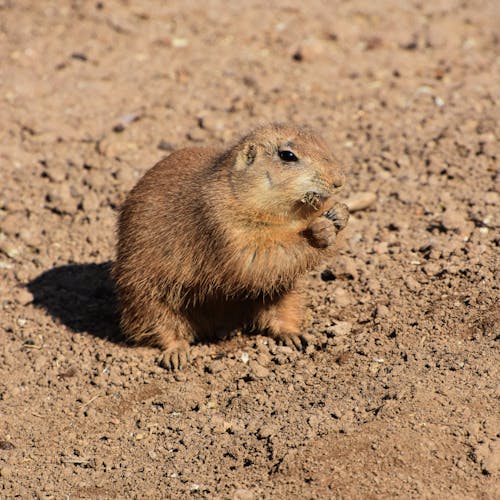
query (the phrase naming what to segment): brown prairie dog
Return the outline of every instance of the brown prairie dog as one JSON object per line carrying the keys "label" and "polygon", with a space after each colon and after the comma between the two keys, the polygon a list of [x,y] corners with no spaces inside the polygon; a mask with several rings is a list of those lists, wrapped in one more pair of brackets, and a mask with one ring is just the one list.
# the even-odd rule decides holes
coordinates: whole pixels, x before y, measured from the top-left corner
{"label": "brown prairie dog", "polygon": [[346,205],[334,202],[334,193],[343,183],[343,176],[324,140],[310,128],[274,124],[256,129],[226,151],[207,148],[189,148],[175,152],[148,171],[129,194],[121,210],[118,227],[117,258],[113,268],[120,304],[120,322],[124,334],[133,341],[157,345],[163,350],[162,365],[176,370],[187,362],[189,346],[193,341],[216,339],[237,328],[266,333],[281,342],[300,349],[307,340],[301,331],[303,304],[297,280],[333,252],[336,234],[347,224],[348,212]]}

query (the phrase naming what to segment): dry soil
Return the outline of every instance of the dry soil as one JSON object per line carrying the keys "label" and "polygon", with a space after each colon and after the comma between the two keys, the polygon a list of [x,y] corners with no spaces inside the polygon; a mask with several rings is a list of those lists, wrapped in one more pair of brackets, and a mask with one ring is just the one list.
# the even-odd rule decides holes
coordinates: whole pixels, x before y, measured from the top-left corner
{"label": "dry soil", "polygon": [[[265,498],[499,498],[499,306],[498,273],[500,37],[500,3],[496,0],[233,1],[0,0],[0,498],[213,498],[246,500]],[[256,125],[271,121],[306,122],[320,130],[350,175],[342,197],[366,191],[377,194],[376,203],[352,215],[341,254],[308,276],[309,316],[304,327],[317,341],[304,353],[293,352],[262,336],[238,336],[220,343],[193,347],[193,364],[177,375],[157,366],[157,349],[125,345],[117,328],[109,264],[114,255],[116,213],[127,192],[148,168],[174,149],[188,145],[227,144]]]}

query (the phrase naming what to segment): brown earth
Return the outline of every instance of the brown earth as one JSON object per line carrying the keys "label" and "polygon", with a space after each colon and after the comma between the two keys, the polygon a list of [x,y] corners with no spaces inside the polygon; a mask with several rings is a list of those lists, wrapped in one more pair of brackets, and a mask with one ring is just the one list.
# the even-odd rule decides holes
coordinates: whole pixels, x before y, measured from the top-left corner
{"label": "brown earth", "polygon": [[[498,274],[500,34],[500,3],[495,0],[375,1],[241,2],[0,0],[0,498],[392,498],[499,498],[499,307]],[[155,349],[125,345],[117,330],[109,262],[113,259],[116,212],[127,191],[148,168],[174,148],[192,144],[226,144],[254,126],[270,121],[306,122],[320,130],[350,174],[344,197],[362,191],[377,193],[377,203],[352,215],[341,255],[309,275],[310,316],[304,328],[315,335],[318,342],[303,355],[277,345],[269,338],[237,336],[219,344],[195,346],[192,366],[176,375],[157,367]]]}

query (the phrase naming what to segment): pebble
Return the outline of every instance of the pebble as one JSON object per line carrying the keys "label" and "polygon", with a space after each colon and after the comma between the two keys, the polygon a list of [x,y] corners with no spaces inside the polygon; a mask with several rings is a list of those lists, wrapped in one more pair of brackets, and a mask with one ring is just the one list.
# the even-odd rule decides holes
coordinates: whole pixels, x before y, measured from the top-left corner
{"label": "pebble", "polygon": [[137,151],[138,147],[136,143],[125,141],[120,141],[109,139],[104,139],[100,144],[99,149],[106,157],[111,158],[119,158],[124,155],[132,151]]}
{"label": "pebble", "polygon": [[15,257],[19,255],[20,251],[19,247],[7,241],[5,241],[0,243],[0,252],[2,253],[11,259],[15,259]]}
{"label": "pebble", "polygon": [[207,371],[212,374],[215,374],[220,372],[224,370],[226,366],[224,362],[221,360],[213,360],[207,367]]}
{"label": "pebble", "polygon": [[414,278],[411,276],[405,276],[404,281],[409,290],[413,292],[417,292],[421,287],[420,283]]}
{"label": "pebble", "polygon": [[26,221],[26,217],[19,213],[14,213],[6,215],[3,219],[0,220],[0,228],[1,232],[10,235],[15,235],[19,233],[20,229]]}
{"label": "pebble", "polygon": [[475,454],[479,461],[484,472],[490,475],[497,475],[500,471],[500,441],[489,441],[491,442],[480,443],[475,449]]}
{"label": "pebble", "polygon": [[174,379],[178,382],[183,382],[187,380],[187,375],[183,372],[176,372],[174,375]]}
{"label": "pebble", "polygon": [[497,192],[493,191],[488,191],[490,192],[485,193],[484,198],[485,203],[488,204],[492,205],[496,205],[500,204],[500,196]]}
{"label": "pebble", "polygon": [[50,160],[47,165],[46,172],[47,176],[52,182],[59,183],[63,182],[67,178],[68,168],[66,162],[55,160]]}
{"label": "pebble", "polygon": [[460,229],[464,228],[467,224],[467,220],[465,215],[455,210],[448,210],[442,214],[442,224],[448,229]]}
{"label": "pebble", "polygon": [[335,302],[338,306],[343,307],[347,306],[351,303],[351,299],[349,296],[348,292],[344,289],[340,287],[338,287],[333,291],[332,296]]}
{"label": "pebble", "polygon": [[92,212],[97,210],[100,206],[100,201],[99,197],[96,193],[95,191],[91,190],[86,193],[83,198],[82,203],[82,207],[85,212]]}
{"label": "pebble", "polygon": [[234,491],[233,498],[232,496],[233,500],[252,500],[256,499],[254,494],[251,490],[240,488],[239,488]]}
{"label": "pebble", "polygon": [[377,195],[372,192],[359,192],[349,197],[345,202],[348,207],[350,212],[353,212],[366,209],[373,205],[377,200]]}
{"label": "pebble", "polygon": [[320,59],[325,55],[327,51],[327,47],[325,41],[315,38],[308,38],[302,42],[296,51],[294,52],[293,57],[294,60],[299,62],[304,61],[314,61]]}
{"label": "pebble", "polygon": [[55,209],[59,212],[63,213],[72,214],[77,211],[80,200],[72,195],[70,184],[62,184],[49,188],[46,198],[48,202],[48,206]]}
{"label": "pebble", "polygon": [[276,434],[277,429],[274,425],[265,424],[259,428],[257,432],[257,435],[259,439],[266,439]]}
{"label": "pebble", "polygon": [[231,427],[231,423],[227,421],[222,417],[217,415],[214,415],[211,420],[212,428],[213,432],[217,434],[222,434],[226,432]]}
{"label": "pebble", "polygon": [[43,240],[39,226],[38,229],[32,228],[22,228],[19,233],[19,236],[22,241],[31,247],[36,248],[42,246]]}
{"label": "pebble", "polygon": [[85,179],[85,183],[93,190],[97,191],[101,191],[108,186],[111,180],[109,172],[93,168],[92,168],[89,175]]}
{"label": "pebble", "polygon": [[44,356],[41,355],[37,357],[33,363],[34,370],[39,373],[42,369],[47,363],[47,358]]}
{"label": "pebble", "polygon": [[367,283],[367,287],[370,292],[374,295],[376,295],[380,292],[381,288],[381,285],[379,279],[371,278],[370,278]]}
{"label": "pebble", "polygon": [[10,466],[5,465],[0,468],[0,477],[2,477],[4,479],[8,479],[12,478],[13,474],[13,468]]}
{"label": "pebble", "polygon": [[357,280],[359,276],[358,269],[355,261],[351,258],[346,257],[342,257],[338,259],[335,265],[335,272],[336,276],[348,279],[352,279]]}
{"label": "pebble", "polygon": [[187,138],[192,141],[195,142],[202,142],[206,140],[207,135],[206,131],[198,127],[197,127],[190,129],[187,134]]}
{"label": "pebble", "polygon": [[384,318],[388,317],[390,315],[390,311],[388,307],[384,305],[380,304],[378,305],[377,306],[376,313],[377,317]]}
{"label": "pebble", "polygon": [[439,273],[442,269],[440,264],[433,262],[431,262],[423,266],[423,269],[426,275],[431,276],[433,276]]}
{"label": "pebble", "polygon": [[253,375],[257,378],[265,378],[269,376],[270,372],[270,370],[264,367],[255,361],[250,361],[248,364],[250,368]]}
{"label": "pebble", "polygon": [[350,334],[352,329],[353,324],[350,322],[340,321],[335,324],[327,328],[327,333],[331,333],[336,336],[346,336]]}
{"label": "pebble", "polygon": [[114,174],[114,176],[121,186],[126,189],[129,185],[130,186],[134,185],[137,180],[139,176],[137,175],[132,167],[124,165],[118,168]]}
{"label": "pebble", "polygon": [[171,152],[171,151],[175,150],[175,148],[171,143],[167,141],[162,139],[159,143],[157,147],[159,150],[167,152]]}

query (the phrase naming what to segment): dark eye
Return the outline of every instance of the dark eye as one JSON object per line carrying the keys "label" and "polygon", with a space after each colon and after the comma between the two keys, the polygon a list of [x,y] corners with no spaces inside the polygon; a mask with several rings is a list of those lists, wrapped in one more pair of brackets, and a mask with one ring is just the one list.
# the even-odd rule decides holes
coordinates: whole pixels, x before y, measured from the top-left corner
{"label": "dark eye", "polygon": [[299,160],[295,154],[291,151],[287,150],[281,150],[283,151],[279,151],[278,156],[279,154],[280,159],[286,162],[295,162],[299,161]]}

